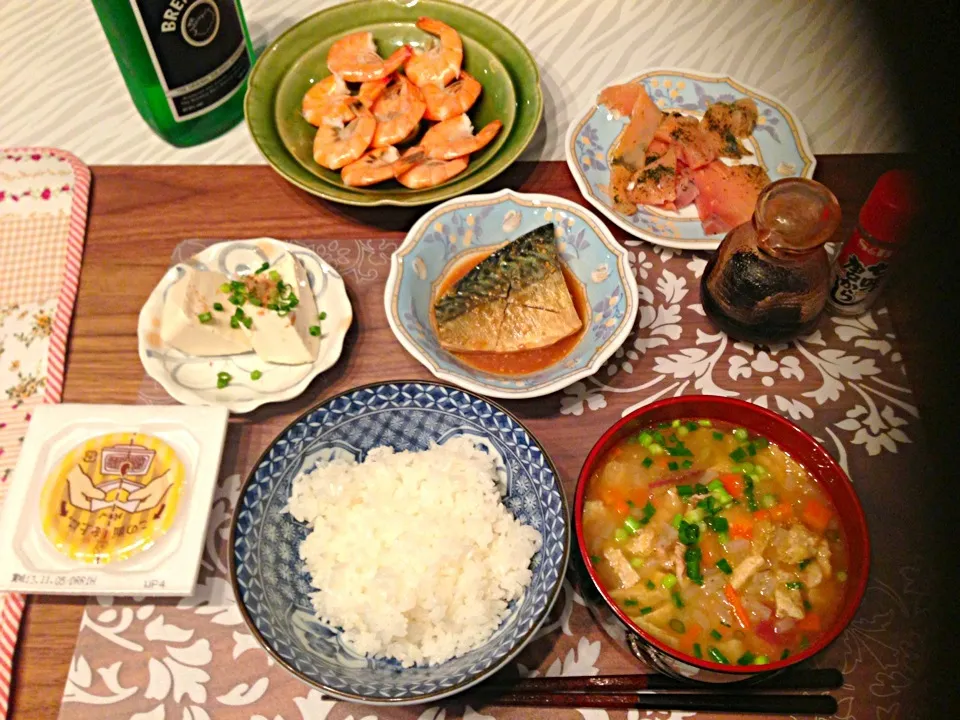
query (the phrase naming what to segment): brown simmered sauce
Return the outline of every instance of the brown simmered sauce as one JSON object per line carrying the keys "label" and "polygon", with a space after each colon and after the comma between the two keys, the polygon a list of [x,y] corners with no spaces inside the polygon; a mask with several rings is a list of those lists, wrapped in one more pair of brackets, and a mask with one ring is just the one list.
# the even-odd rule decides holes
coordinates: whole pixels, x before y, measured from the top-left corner
{"label": "brown simmered sauce", "polygon": [[[567,267],[561,263],[562,273],[576,310],[583,324],[580,330],[547,347],[508,353],[484,352],[455,352],[451,353],[461,362],[480,371],[493,374],[511,376],[535,373],[559,362],[577,345],[586,329],[589,321],[589,307],[583,288]],[[494,252],[497,247],[468,256],[453,267],[437,288],[436,298],[443,295],[472,269]],[[431,310],[431,320],[435,329],[436,321]]]}

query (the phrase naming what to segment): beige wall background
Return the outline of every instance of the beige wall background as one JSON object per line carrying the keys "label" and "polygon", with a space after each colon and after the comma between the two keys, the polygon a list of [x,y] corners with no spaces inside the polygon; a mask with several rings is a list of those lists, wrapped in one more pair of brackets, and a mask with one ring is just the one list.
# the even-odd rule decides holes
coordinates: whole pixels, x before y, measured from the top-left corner
{"label": "beige wall background", "polygon": [[[563,160],[562,138],[569,122],[592,101],[600,87],[652,67],[681,67],[726,74],[779,98],[800,119],[816,153],[863,153],[907,150],[897,117],[897,103],[861,1],[835,0],[467,0],[469,4],[505,23],[527,44],[541,68],[545,107],[542,142],[535,142],[526,159]],[[0,0],[0,145],[50,145],[73,151],[88,164],[254,164],[263,162],[242,124],[215,141],[189,149],[175,149],[154,136],[135,110],[92,7],[88,0]],[[261,48],[302,17],[332,4],[333,0],[240,0],[256,47]]]}

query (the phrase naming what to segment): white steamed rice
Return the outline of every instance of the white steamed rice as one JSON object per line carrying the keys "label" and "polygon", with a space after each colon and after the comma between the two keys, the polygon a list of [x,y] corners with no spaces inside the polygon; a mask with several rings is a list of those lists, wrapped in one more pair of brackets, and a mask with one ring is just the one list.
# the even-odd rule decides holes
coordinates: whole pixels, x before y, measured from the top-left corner
{"label": "white steamed rice", "polygon": [[356,652],[397,659],[405,666],[440,663],[484,644],[506,615],[508,602],[520,598],[531,580],[530,561],[543,542],[539,532],[520,523],[501,502],[494,459],[466,438],[458,437],[422,452],[398,452],[384,446],[370,451],[362,465],[350,459],[336,459],[296,478],[288,507],[293,516],[313,529],[299,549],[318,591],[311,597],[320,620],[343,629],[343,640]]}

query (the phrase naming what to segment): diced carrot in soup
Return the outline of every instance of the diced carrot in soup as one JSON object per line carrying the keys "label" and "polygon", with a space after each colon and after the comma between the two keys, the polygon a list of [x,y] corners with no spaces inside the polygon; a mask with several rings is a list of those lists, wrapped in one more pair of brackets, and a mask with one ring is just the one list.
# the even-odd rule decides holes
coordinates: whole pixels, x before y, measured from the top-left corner
{"label": "diced carrot in soup", "polygon": [[[783,651],[800,652],[800,642],[812,643],[832,622],[841,607],[846,585],[829,577],[810,589],[804,583],[809,571],[792,539],[816,547],[826,541],[834,571],[847,567],[846,539],[834,520],[836,514],[826,496],[806,470],[772,443],[748,444],[757,440],[725,423],[692,418],[664,425],[637,429],[635,435],[623,439],[602,461],[588,484],[583,526],[589,552],[602,560],[594,563],[601,582],[612,592],[622,610],[656,634],[672,638],[681,652],[693,654],[695,642],[706,660],[712,648],[734,664],[741,657],[763,656],[777,661]],[[790,601],[805,614],[793,626],[774,617],[773,583],[789,583]],[[748,462],[765,470],[755,474],[742,458],[747,449],[754,451]],[[722,617],[734,625],[738,635],[720,623]],[[616,565],[603,559],[608,554],[618,560]],[[729,471],[740,466],[751,475]]]}

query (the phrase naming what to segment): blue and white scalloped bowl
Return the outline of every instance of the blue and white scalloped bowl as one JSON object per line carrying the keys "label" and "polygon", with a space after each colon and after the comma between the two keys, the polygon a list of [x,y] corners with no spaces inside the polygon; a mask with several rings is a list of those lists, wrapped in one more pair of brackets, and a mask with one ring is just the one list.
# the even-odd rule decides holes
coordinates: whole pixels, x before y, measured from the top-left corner
{"label": "blue and white scalloped bowl", "polygon": [[[549,457],[534,437],[507,411],[477,396],[451,386],[425,382],[390,382],[359,387],[327,400],[291,423],[262,455],[241,490],[232,523],[230,547],[231,581],[241,611],[254,636],[280,664],[304,681],[337,698],[373,704],[410,704],[436,700],[464,690],[503,668],[532,639],[557,598],[567,566],[570,542],[566,503],[560,479]],[[336,453],[348,453],[361,462],[370,449],[385,445],[398,450],[426,450],[431,442],[442,443],[464,434],[496,458],[505,486],[504,504],[519,520],[539,530],[544,542],[532,561],[533,580],[522,598],[510,604],[509,614],[486,644],[464,655],[435,666],[402,668],[396,661],[359,656],[340,641],[340,630],[317,621],[309,598],[314,589],[298,551],[308,531],[285,510],[295,476]]]}
{"label": "blue and white scalloped bowl", "polygon": [[[503,190],[492,194],[463,196],[437,206],[417,221],[393,256],[385,291],[385,311],[391,328],[403,347],[440,379],[488,396],[506,398],[530,398],[549,394],[597,371],[628,336],[635,322],[639,301],[636,283],[626,250],[617,243],[603,222],[589,209],[560,197]],[[590,312],[579,343],[560,361],[536,373],[514,376],[487,374],[464,364],[439,345],[431,320],[431,307],[438,285],[449,269],[479,249],[502,245],[548,222],[554,222],[557,229],[557,247],[564,262],[585,290]]]}
{"label": "blue and white scalloped bowl", "polygon": [[[659,68],[645,71],[614,84],[642,82],[651,98],[661,109],[702,117],[709,104],[717,101],[730,102],[750,96],[757,104],[760,114],[755,132],[743,143],[755,155],[740,162],[763,165],[772,182],[787,177],[812,177],[816,162],[802,127],[794,115],[777,99],[726,76],[681,69]],[[719,247],[724,235],[705,235],[694,205],[677,212],[642,206],[631,216],[617,212],[606,189],[610,181],[608,162],[609,152],[629,118],[614,116],[607,108],[593,103],[575,118],[568,130],[565,145],[567,163],[581,192],[587,200],[610,220],[630,234],[655,244],[678,249],[711,250]]]}

